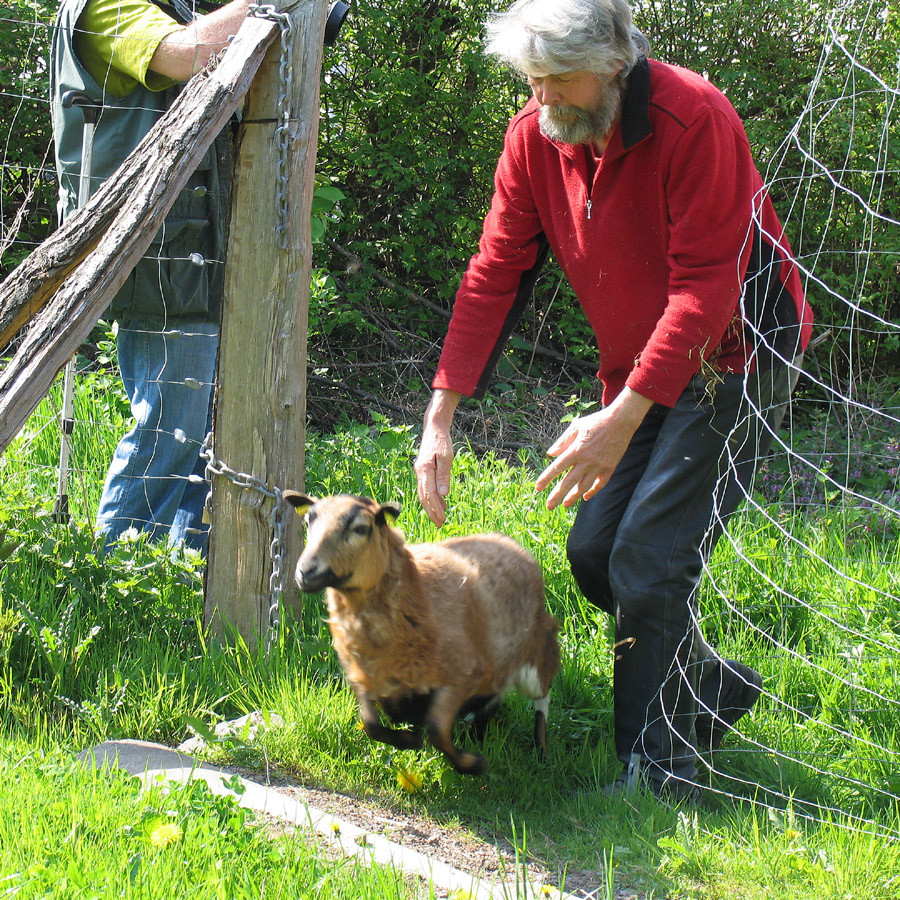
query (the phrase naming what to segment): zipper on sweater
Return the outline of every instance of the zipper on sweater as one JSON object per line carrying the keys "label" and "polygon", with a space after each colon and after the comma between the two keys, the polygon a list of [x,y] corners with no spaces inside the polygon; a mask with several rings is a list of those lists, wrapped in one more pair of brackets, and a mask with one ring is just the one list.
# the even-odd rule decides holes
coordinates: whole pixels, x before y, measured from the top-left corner
{"label": "zipper on sweater", "polygon": [[596,175],[597,165],[593,157],[593,153],[589,146],[585,145],[584,150],[586,169],[585,173],[586,217],[590,221],[593,202],[591,198],[593,185]]}

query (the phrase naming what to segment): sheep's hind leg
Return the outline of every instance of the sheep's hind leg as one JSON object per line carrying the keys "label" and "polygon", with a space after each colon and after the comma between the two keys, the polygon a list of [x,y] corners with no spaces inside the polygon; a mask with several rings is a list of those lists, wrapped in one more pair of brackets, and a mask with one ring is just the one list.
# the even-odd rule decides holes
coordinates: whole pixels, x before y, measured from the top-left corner
{"label": "sheep's hind leg", "polygon": [[[534,665],[529,664],[522,667],[517,674],[516,683],[517,690],[524,696],[533,699],[535,711],[535,720],[533,736],[535,747],[545,759],[547,755],[547,720],[549,709],[549,687],[552,676],[542,679],[538,668]],[[554,664],[558,668],[558,662]],[[555,637],[551,635],[554,642]]]}
{"label": "sheep's hind leg", "polygon": [[534,736],[534,744],[544,759],[547,757],[547,719],[549,708],[549,695],[534,701],[535,713]]}
{"label": "sheep's hind leg", "polygon": [[500,696],[494,696],[475,711],[473,721],[473,731],[475,738],[479,741],[483,741],[489,724],[496,714],[501,700]]}

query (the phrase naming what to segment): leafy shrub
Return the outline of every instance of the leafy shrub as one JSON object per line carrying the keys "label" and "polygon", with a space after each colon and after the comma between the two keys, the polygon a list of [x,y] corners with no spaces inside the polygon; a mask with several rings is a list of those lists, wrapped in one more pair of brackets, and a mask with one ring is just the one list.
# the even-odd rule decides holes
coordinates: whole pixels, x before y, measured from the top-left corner
{"label": "leafy shrub", "polygon": [[129,682],[118,666],[127,655],[132,661],[146,655],[148,661],[159,662],[159,646],[183,654],[198,650],[202,607],[200,555],[191,551],[173,551],[164,544],[151,544],[136,535],[104,556],[92,534],[76,527],[54,526],[50,513],[36,508],[29,516],[20,514],[6,521],[4,540],[8,553],[0,573],[0,614],[6,622],[1,660],[13,685],[41,690],[93,727],[108,726],[124,699]]}
{"label": "leafy shrub", "polygon": [[[313,209],[315,239],[329,237],[359,258],[361,266],[352,265],[326,241],[317,244],[311,316],[312,354],[365,352],[392,321],[433,348],[443,335],[447,319],[414,298],[425,297],[447,314],[460,277],[477,244],[506,123],[528,96],[527,85],[484,58],[481,25],[496,5],[488,0],[358,0],[336,46],[326,51],[318,166],[323,176],[316,202],[339,202],[340,220],[319,205]],[[900,290],[897,286],[900,151],[890,135],[900,25],[895,15],[882,14],[872,4],[818,4],[777,0],[762,6],[753,0],[653,3],[635,0],[635,16],[658,58],[703,72],[728,95],[745,122],[752,147],[795,250],[813,276],[808,285],[822,333],[834,332],[814,353],[828,383],[840,388],[862,370],[877,390],[898,388]],[[0,70],[8,87],[0,97],[0,121],[5,122],[2,179],[4,234],[15,240],[2,256],[0,275],[10,270],[54,225],[46,65],[49,29],[55,7],[49,0],[8,0],[0,42]],[[534,308],[526,316],[499,376],[512,383],[525,365],[537,366],[530,349],[536,338],[583,361],[593,361],[596,351],[575,299],[551,265],[538,283]],[[369,384],[376,393],[383,373],[375,372]],[[428,377],[416,372],[412,389]],[[804,111],[812,86],[815,104]]]}
{"label": "leafy shrub", "polygon": [[[50,139],[50,120],[47,99],[47,73],[45,61],[49,55],[49,31],[57,5],[47,0],[5,0],[2,13],[3,25],[0,29],[0,78],[4,86],[0,94],[0,117],[3,152],[0,158],[0,189],[2,196],[0,239],[0,278],[5,277],[30,251],[33,245],[42,241],[56,226],[55,201],[55,178],[52,173],[53,161]],[[6,240],[16,240],[15,244],[7,245]]]}

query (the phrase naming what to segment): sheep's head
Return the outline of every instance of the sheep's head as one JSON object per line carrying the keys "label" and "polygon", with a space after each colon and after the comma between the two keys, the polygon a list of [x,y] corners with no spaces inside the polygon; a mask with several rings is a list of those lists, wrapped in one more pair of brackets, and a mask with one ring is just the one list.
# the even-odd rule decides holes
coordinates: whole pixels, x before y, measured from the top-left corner
{"label": "sheep's head", "polygon": [[295,570],[295,580],[301,592],[312,593],[330,587],[340,589],[368,589],[380,579],[388,562],[387,544],[383,537],[400,513],[400,507],[392,504],[379,505],[371,499],[350,495],[339,495],[318,499],[292,491],[285,491],[282,496],[305,520],[307,528],[306,545]]}

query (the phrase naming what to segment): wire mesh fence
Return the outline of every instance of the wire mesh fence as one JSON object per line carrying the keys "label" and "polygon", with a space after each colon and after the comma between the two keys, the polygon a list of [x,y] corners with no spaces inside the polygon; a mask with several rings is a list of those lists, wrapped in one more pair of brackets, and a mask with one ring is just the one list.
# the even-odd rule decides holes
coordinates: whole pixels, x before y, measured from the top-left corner
{"label": "wire mesh fence", "polygon": [[[701,753],[703,785],[780,811],[897,838],[892,811],[900,800],[900,744],[896,724],[900,693],[900,381],[895,374],[900,355],[900,212],[897,102],[900,84],[896,28],[889,28],[889,4],[850,2],[829,5],[819,64],[801,115],[770,160],[763,177],[789,233],[818,322],[812,346],[797,371],[796,396],[742,508],[707,562],[698,603],[698,625],[763,673],[763,699],[752,719],[739,723],[740,740],[711,755]],[[2,151],[0,155],[0,273],[6,274],[54,228],[56,180],[49,130],[45,53],[52,14],[40,6],[17,1],[0,12],[7,69],[0,94]],[[78,354],[70,446],[69,510],[75,522],[91,529],[113,447],[130,425],[129,405],[118,383],[115,334],[102,323]],[[0,473],[27,471],[29,495],[50,504],[57,492],[63,397],[60,379],[0,462]],[[370,357],[378,367],[419,371],[434,354],[434,344],[418,335],[415,353],[401,340],[383,342]],[[390,394],[389,414],[416,423],[420,407],[410,394]],[[216,264],[222,261],[155,254],[157,263]],[[860,48],[860,28],[880,33],[876,54]],[[340,395],[340,385],[329,382],[328,406]],[[179,441],[178,427],[164,436]]]}

